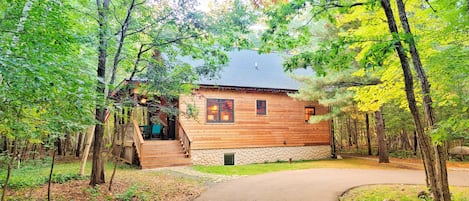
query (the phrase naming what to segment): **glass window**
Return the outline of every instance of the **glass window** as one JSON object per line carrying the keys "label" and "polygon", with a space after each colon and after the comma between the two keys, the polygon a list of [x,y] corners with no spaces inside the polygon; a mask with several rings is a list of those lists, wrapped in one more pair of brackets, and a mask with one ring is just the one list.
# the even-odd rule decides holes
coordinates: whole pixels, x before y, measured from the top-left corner
{"label": "glass window", "polygon": [[310,118],[311,118],[311,116],[315,115],[315,107],[305,107],[305,122],[309,122]]}
{"label": "glass window", "polygon": [[257,100],[256,103],[256,114],[259,115],[266,115],[266,100]]}
{"label": "glass window", "polygon": [[228,122],[234,122],[234,116],[233,111],[234,101],[230,99],[207,99],[207,122],[221,122],[219,123]]}

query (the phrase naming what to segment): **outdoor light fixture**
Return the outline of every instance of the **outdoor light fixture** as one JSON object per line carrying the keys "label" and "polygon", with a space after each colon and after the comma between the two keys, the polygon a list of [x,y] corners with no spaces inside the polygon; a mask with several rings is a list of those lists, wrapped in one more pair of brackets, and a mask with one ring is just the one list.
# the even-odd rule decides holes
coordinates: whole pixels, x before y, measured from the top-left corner
{"label": "outdoor light fixture", "polygon": [[143,98],[139,101],[143,104],[145,104],[147,101],[147,99],[145,98]]}

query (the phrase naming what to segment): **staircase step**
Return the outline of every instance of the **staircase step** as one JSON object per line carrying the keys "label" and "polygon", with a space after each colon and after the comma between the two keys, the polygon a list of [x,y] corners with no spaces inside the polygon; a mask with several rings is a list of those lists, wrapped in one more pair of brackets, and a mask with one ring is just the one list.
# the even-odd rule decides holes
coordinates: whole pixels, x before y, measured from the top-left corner
{"label": "staircase step", "polygon": [[143,166],[142,164],[142,169],[151,169],[164,167],[168,167],[183,166],[190,166],[193,164],[191,163],[182,163],[178,164],[170,164],[154,165],[147,165]]}
{"label": "staircase step", "polygon": [[173,158],[186,158],[186,155],[184,153],[181,153],[177,154],[173,154],[157,155],[145,155],[144,153],[143,158],[145,159],[149,159],[154,160],[158,159]]}
{"label": "staircase step", "polygon": [[150,160],[145,160],[142,162],[140,163],[143,165],[154,164],[158,164],[162,163],[166,164],[175,163],[190,163],[191,161],[190,159],[186,158],[165,158],[167,159]]}
{"label": "staircase step", "polygon": [[191,159],[186,157],[186,155],[180,141],[176,140],[153,140],[151,141],[145,141],[143,148],[143,157],[141,157],[140,162],[142,169],[146,169],[162,167],[179,166],[185,166],[192,165]]}

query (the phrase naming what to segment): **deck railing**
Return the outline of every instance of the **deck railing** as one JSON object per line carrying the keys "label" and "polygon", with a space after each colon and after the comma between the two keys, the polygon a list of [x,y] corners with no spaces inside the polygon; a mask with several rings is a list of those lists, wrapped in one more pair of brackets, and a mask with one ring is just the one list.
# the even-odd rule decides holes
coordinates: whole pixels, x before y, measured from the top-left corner
{"label": "deck railing", "polygon": [[191,145],[192,141],[187,134],[182,126],[180,122],[178,122],[178,131],[180,140],[187,158],[190,158],[191,156]]}
{"label": "deck railing", "polygon": [[133,135],[133,139],[137,152],[138,156],[140,160],[141,162],[142,160],[143,154],[143,150],[144,140],[141,133],[139,126],[136,120],[134,118],[133,121],[133,131],[134,129]]}

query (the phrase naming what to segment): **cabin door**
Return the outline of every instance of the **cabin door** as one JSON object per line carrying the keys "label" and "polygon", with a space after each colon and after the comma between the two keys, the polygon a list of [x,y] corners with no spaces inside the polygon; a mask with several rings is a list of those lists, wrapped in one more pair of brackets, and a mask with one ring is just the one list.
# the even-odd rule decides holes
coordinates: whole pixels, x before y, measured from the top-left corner
{"label": "cabin door", "polygon": [[169,117],[167,118],[168,126],[168,133],[167,137],[170,139],[176,139],[176,118],[174,115],[173,117]]}

